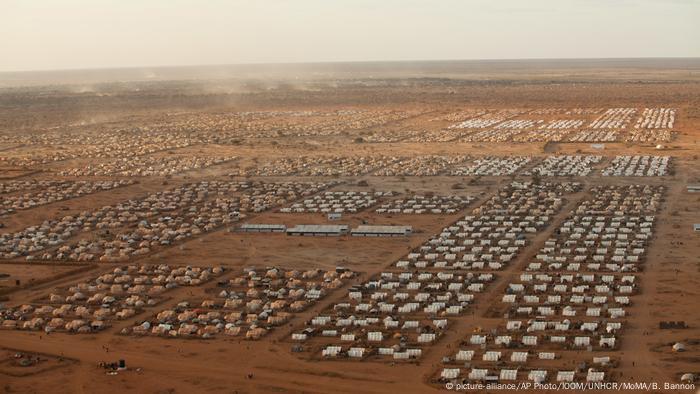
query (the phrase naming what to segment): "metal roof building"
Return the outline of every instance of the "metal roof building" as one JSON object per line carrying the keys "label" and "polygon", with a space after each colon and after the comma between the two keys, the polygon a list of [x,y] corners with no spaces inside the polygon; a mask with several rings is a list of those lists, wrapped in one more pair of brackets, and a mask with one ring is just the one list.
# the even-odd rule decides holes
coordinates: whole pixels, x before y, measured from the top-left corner
{"label": "metal roof building", "polygon": [[286,231],[287,235],[294,235],[317,236],[339,236],[348,233],[349,229],[348,225],[296,225],[295,227],[289,228]]}
{"label": "metal roof building", "polygon": [[399,236],[409,236],[412,232],[412,226],[398,226],[376,225],[361,225],[351,231],[351,235],[356,236],[374,237]]}
{"label": "metal roof building", "polygon": [[283,232],[286,230],[286,226],[282,224],[242,224],[236,231],[243,232],[259,232],[257,233],[266,232]]}

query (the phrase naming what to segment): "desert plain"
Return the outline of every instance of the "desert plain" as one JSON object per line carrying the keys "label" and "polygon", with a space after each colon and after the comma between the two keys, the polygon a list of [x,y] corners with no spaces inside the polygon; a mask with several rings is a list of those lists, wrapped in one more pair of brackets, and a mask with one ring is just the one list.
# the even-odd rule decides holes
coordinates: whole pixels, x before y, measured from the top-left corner
{"label": "desert plain", "polygon": [[514,384],[524,391],[575,391],[573,384],[589,384],[587,392],[603,392],[613,384],[632,392],[695,393],[700,373],[700,168],[700,61],[696,59],[599,60],[366,63],[0,73],[0,390],[9,393],[147,392],[152,393],[369,393],[506,392],[466,384]]}

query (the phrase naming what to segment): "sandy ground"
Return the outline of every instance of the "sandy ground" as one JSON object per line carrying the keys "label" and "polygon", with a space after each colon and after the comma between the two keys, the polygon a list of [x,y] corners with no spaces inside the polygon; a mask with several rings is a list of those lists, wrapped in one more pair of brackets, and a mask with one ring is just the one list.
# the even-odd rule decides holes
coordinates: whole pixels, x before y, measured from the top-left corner
{"label": "sandy ground", "polygon": [[[119,330],[187,297],[189,290],[179,289],[169,293],[164,303],[96,334],[76,335],[1,330],[0,340],[0,389],[5,392],[40,393],[146,392],[151,393],[219,392],[234,393],[323,393],[446,392],[434,379],[443,358],[476,328],[490,329],[504,320],[492,315],[508,282],[519,275],[572,207],[588,195],[586,191],[591,185],[645,183],[666,185],[668,189],[641,278],[641,290],[630,305],[620,349],[613,354],[620,360],[614,374],[616,381],[678,382],[681,372],[700,372],[700,243],[691,226],[700,222],[699,195],[686,192],[686,184],[700,184],[700,170],[697,166],[700,134],[700,83],[692,77],[679,84],[685,74],[672,70],[656,75],[656,83],[637,82],[637,73],[607,70],[595,81],[592,72],[568,69],[564,75],[576,76],[551,84],[534,77],[517,84],[454,82],[449,94],[441,83],[420,82],[410,86],[348,87],[332,90],[246,93],[247,101],[224,105],[192,92],[165,105],[159,91],[153,92],[155,106],[152,113],[136,107],[150,99],[123,94],[102,100],[69,96],[47,98],[66,107],[49,109],[27,129],[68,125],[85,116],[106,117],[102,127],[141,122],[163,116],[162,110],[216,111],[250,109],[423,109],[419,115],[366,130],[350,131],[344,135],[247,139],[236,145],[194,146],[176,150],[178,155],[237,155],[240,160],[168,178],[144,177],[130,186],[21,211],[1,220],[3,233],[15,231],[32,224],[137,197],[172,186],[202,179],[232,179],[227,175],[237,168],[279,157],[302,155],[385,155],[408,156],[421,154],[530,155],[540,158],[552,153],[604,155],[602,167],[618,154],[673,155],[674,175],[662,178],[607,178],[596,175],[579,178],[556,178],[584,182],[584,191],[567,197],[565,208],[541,231],[536,234],[526,248],[478,298],[472,313],[456,318],[448,332],[415,363],[321,361],[290,352],[289,334],[321,311],[347,296],[347,287],[378,273],[489,197],[503,184],[525,176],[503,177],[339,177],[345,183],[334,190],[391,190],[403,193],[461,194],[478,198],[467,209],[452,215],[377,215],[368,210],[342,217],[341,223],[353,226],[363,223],[413,225],[414,233],[407,238],[297,237],[275,234],[246,234],[230,231],[228,226],[133,260],[136,264],[165,262],[176,265],[222,265],[234,269],[255,265],[331,269],[342,264],[362,274],[259,341],[219,338],[208,340],[121,336]],[[495,108],[605,107],[658,106],[678,108],[677,138],[658,151],[654,144],[606,143],[603,150],[594,149],[590,143],[489,143],[433,142],[355,143],[354,138],[369,132],[400,130],[439,130],[455,122],[430,120],[436,116],[467,108]],[[16,305],[40,298],[52,290],[112,269],[112,264],[75,265],[31,264],[19,260],[1,263],[0,294],[20,280],[23,285],[6,293],[6,305]],[[68,159],[28,171],[15,168],[0,169],[3,178],[64,179],[52,171],[83,165],[92,159]],[[288,214],[272,211],[250,216],[250,223],[311,224],[330,223],[322,214]],[[7,367],[16,351],[41,353],[48,361],[32,367]],[[61,147],[18,146],[8,143],[0,144],[1,154],[9,156],[50,152]],[[0,124],[6,131],[27,121],[27,114],[18,108],[0,110]],[[97,363],[125,359],[129,368],[112,376]],[[659,329],[660,321],[686,321],[687,329]],[[110,104],[131,100],[135,105],[108,116]],[[3,101],[34,104],[31,94],[21,98],[4,95]],[[670,346],[679,340],[687,344],[687,352],[673,353]],[[211,283],[191,291],[201,296],[215,284]],[[276,180],[311,180],[307,177],[254,178]],[[696,390],[658,390],[652,392],[692,393]],[[523,118],[550,119],[556,117],[527,115]],[[591,120],[595,115],[569,116]],[[359,187],[360,179],[369,183]]]}

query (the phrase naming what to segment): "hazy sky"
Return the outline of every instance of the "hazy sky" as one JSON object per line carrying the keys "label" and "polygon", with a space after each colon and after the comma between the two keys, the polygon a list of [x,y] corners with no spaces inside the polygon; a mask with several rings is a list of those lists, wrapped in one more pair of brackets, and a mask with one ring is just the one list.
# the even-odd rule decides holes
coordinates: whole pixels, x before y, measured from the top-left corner
{"label": "hazy sky", "polygon": [[0,71],[140,66],[291,62],[394,60],[552,58],[618,57],[700,57],[700,0],[327,0],[0,0]]}

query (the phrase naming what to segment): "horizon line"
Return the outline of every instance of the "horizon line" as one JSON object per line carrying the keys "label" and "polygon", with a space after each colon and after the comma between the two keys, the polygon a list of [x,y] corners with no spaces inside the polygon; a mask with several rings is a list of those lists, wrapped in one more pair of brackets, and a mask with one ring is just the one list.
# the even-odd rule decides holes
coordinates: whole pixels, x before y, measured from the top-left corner
{"label": "horizon line", "polygon": [[633,60],[696,59],[700,60],[700,56],[642,56],[638,57],[565,57],[561,58],[549,57],[517,58],[486,58],[464,59],[415,59],[393,60],[370,60],[306,61],[274,62],[257,62],[194,64],[170,65],[141,65],[108,67],[107,66],[68,68],[11,70],[0,71],[0,74],[11,74],[56,72],[95,71],[120,70],[131,70],[152,68],[156,69],[210,67],[260,66],[282,66],[305,65],[320,65],[377,63],[426,63],[449,62],[485,62],[534,61],[575,61],[596,60],[600,61]]}

